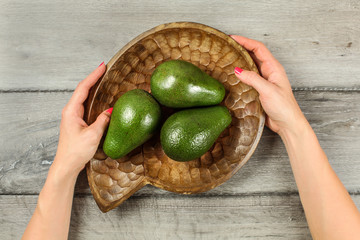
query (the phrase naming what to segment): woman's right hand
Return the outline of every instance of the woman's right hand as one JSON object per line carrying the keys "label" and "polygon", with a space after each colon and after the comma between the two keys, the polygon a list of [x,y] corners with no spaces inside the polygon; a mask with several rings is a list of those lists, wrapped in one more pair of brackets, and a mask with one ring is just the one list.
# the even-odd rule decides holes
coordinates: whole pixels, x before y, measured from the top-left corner
{"label": "woman's right hand", "polygon": [[287,150],[301,200],[313,239],[360,239],[360,214],[356,206],[352,200],[346,189],[336,175],[318,141],[316,136],[311,127],[302,113],[295,99],[288,79],[284,69],[263,44],[257,41],[238,36],[232,36],[239,44],[249,51],[260,70],[262,77],[251,71],[243,71],[239,68],[235,68],[235,74],[242,82],[255,88],[259,93],[259,98],[267,115],[267,126],[272,130],[280,135],[284,143]]}
{"label": "woman's right hand", "polygon": [[259,98],[263,108],[267,114],[266,125],[273,131],[282,136],[290,132],[295,132],[302,124],[307,123],[307,121],[297,103],[292,91],[291,86],[284,69],[281,64],[277,61],[268,49],[260,42],[240,36],[232,35],[230,36],[246,49],[247,49],[258,67],[262,76],[254,72],[235,68],[235,74],[242,82],[255,88],[259,93]]}

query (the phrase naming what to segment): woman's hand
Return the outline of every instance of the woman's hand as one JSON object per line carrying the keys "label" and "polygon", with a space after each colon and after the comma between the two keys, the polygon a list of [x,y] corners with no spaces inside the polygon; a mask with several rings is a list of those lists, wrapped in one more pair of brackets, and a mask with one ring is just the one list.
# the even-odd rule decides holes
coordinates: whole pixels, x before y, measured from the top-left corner
{"label": "woman's hand", "polygon": [[60,129],[60,134],[57,152],[53,163],[50,169],[44,186],[39,195],[37,206],[25,232],[22,239],[67,239],[69,230],[71,212],[75,183],[78,175],[85,165],[94,155],[104,131],[108,124],[112,108],[105,111],[99,115],[94,123],[88,126],[83,119],[84,112],[84,108],[83,104],[87,97],[90,89],[104,73],[106,68],[103,63],[87,77],[83,81],[79,83],[67,105],[63,108]]}
{"label": "woman's hand", "polygon": [[360,214],[347,191],[340,181],[331,167],[324,152],[321,147],[311,127],[302,113],[293,95],[292,90],[284,69],[263,44],[257,41],[238,36],[232,36],[237,42],[249,51],[258,66],[263,77],[253,72],[235,68],[235,74],[241,81],[255,88],[260,94],[259,98],[267,115],[267,126],[272,130],[279,133],[286,147],[299,192],[301,200],[312,235],[314,239],[360,239]]}
{"label": "woman's hand", "polygon": [[254,72],[243,70],[239,68],[235,68],[235,74],[242,82],[255,88],[260,94],[259,98],[264,109],[267,114],[266,125],[273,131],[277,133],[281,136],[287,132],[293,132],[299,129],[298,125],[307,122],[300,109],[293,95],[290,83],[282,66],[273,56],[267,48],[260,42],[240,36],[232,35],[230,36],[246,49],[247,49],[259,68],[262,77]]}
{"label": "woman's hand", "polygon": [[104,73],[106,68],[103,62],[102,64],[83,80],[78,85],[69,101],[62,111],[62,118],[60,126],[60,134],[57,152],[53,165],[53,167],[60,168],[66,174],[73,174],[77,175],[84,167],[87,162],[93,157],[97,149],[102,136],[109,122],[112,109],[108,109],[100,114],[95,122],[89,126],[83,121],[84,109],[83,103],[87,99],[90,89]]}

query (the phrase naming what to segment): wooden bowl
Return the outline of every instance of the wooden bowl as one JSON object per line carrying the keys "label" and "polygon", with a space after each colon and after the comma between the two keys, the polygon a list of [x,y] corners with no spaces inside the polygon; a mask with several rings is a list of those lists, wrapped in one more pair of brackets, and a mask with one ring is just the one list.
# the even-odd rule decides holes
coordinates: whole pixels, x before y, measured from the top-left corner
{"label": "wooden bowl", "polygon": [[[233,118],[231,125],[223,132],[209,151],[200,158],[189,162],[177,162],[169,158],[164,154],[159,140],[159,136],[155,136],[149,141],[121,159],[112,159],[106,156],[102,150],[102,141],[96,154],[87,165],[87,176],[92,193],[100,209],[104,212],[108,211],[119,205],[147,183],[163,189],[177,193],[190,194],[207,191],[225,182],[245,164],[253,153],[260,139],[265,121],[265,116],[259,101],[257,91],[239,81],[234,74],[234,68],[237,67],[258,72],[257,68],[247,51],[227,35],[211,27],[197,23],[183,22],[176,22],[161,25],[143,33],[131,41],[114,56],[107,65],[107,69],[101,80],[91,89],[85,108],[85,121],[89,124],[93,123],[101,112],[108,108],[112,107],[118,98],[127,91],[138,88],[143,89],[150,92],[150,82],[151,74],[158,65],[165,61],[172,59],[180,59],[191,62],[222,83],[227,91],[223,103],[230,111]],[[171,109],[164,108],[165,115],[171,114]]]}

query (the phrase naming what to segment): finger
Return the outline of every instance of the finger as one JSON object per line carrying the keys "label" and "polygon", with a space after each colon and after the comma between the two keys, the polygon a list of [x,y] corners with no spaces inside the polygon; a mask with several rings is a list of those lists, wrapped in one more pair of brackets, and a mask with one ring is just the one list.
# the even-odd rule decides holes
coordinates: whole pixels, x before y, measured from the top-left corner
{"label": "finger", "polygon": [[74,92],[71,98],[69,103],[73,106],[82,105],[88,96],[90,88],[93,86],[104,73],[106,69],[104,62],[103,62],[89,75],[82,81],[79,83]]}
{"label": "finger", "polygon": [[[240,36],[234,35],[230,35],[231,39],[232,38],[247,50],[249,51],[249,53],[259,68],[260,68],[263,62],[263,60],[261,60],[255,55],[253,51],[253,47],[249,47],[248,44],[247,38]],[[248,40],[250,40],[249,38]]]}
{"label": "finger", "polygon": [[275,58],[267,48],[264,44],[258,41],[244,37],[235,35],[230,35],[231,37],[246,49],[249,51],[257,65],[258,65],[263,76],[266,78],[274,71],[281,70],[282,72],[282,67],[281,65]]}
{"label": "finger", "polygon": [[259,61],[263,62],[270,59],[275,59],[271,53],[266,47],[264,44],[258,41],[241,36],[233,35],[230,36],[247,50],[253,52],[256,57],[257,57]]}
{"label": "finger", "polygon": [[113,109],[114,108],[110,108],[100,114],[97,118],[95,122],[91,124],[88,128],[88,130],[93,131],[94,131],[99,141],[100,141],[101,138],[105,130],[109,123],[111,114]]}
{"label": "finger", "polygon": [[236,76],[244,83],[252,87],[258,91],[260,95],[269,95],[269,92],[273,89],[274,85],[266,80],[256,73],[252,71],[243,70],[243,69],[236,67],[234,71]]}

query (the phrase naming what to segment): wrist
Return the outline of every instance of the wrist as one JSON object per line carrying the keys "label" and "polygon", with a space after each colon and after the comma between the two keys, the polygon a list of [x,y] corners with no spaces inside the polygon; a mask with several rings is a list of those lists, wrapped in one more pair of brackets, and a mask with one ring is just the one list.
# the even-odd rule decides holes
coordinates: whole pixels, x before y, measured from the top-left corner
{"label": "wrist", "polygon": [[292,139],[297,139],[299,138],[305,133],[312,129],[309,123],[304,116],[297,118],[292,125],[282,129],[278,132],[279,135],[285,143],[291,140]]}
{"label": "wrist", "polygon": [[72,167],[68,164],[67,163],[76,161],[77,160],[72,157],[66,157],[66,161],[60,156],[55,156],[54,162],[51,166],[49,171],[48,178],[51,178],[57,182],[75,182],[81,170],[81,169],[74,168]]}
{"label": "wrist", "polygon": [[64,196],[68,194],[69,193],[73,194],[72,193],[74,190],[77,178],[75,175],[68,175],[56,168],[51,167],[48,174],[45,184],[42,190],[41,191],[40,195],[46,198],[47,198],[51,195],[52,196]]}

